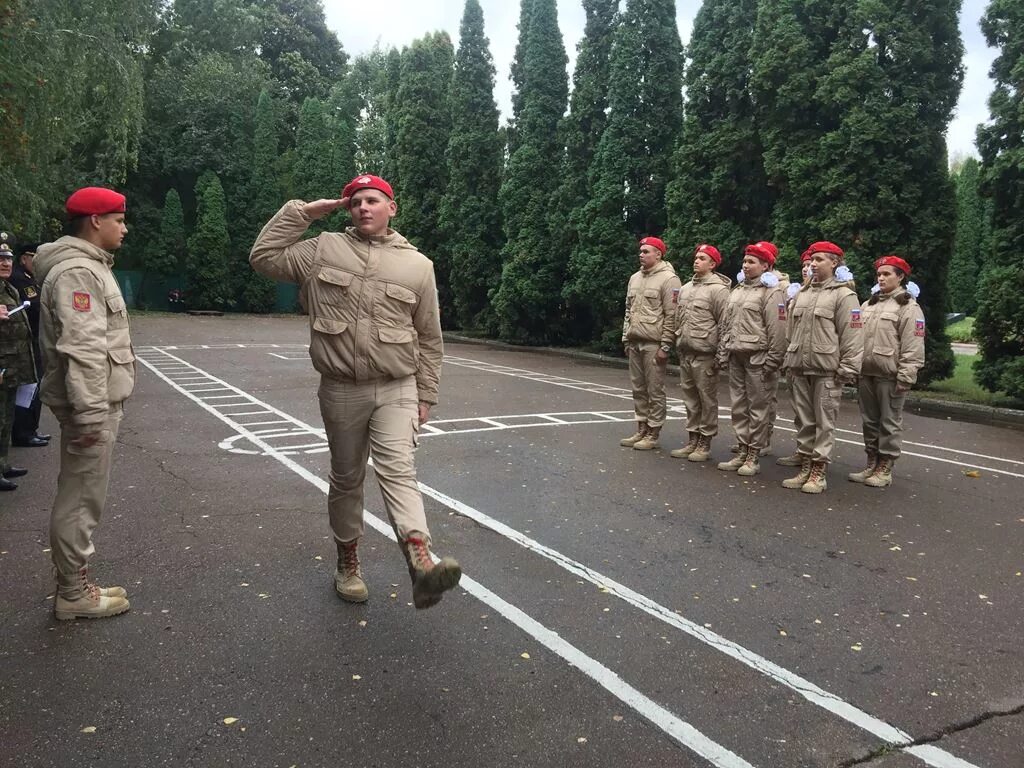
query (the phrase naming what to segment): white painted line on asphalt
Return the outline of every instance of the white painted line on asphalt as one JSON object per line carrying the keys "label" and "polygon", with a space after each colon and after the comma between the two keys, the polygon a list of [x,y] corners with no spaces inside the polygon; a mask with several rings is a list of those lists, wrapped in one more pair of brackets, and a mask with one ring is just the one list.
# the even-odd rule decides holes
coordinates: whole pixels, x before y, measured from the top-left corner
{"label": "white painted line on asphalt", "polygon": [[[464,573],[460,583],[461,588],[499,613],[539,643],[578,669],[610,693],[683,746],[706,760],[716,768],[755,768],[752,764],[714,741],[624,681],[613,671],[563,639],[557,634]],[[310,471],[264,442],[261,437],[215,409],[191,392],[178,386],[150,364],[149,360],[140,358],[144,364],[170,385],[302,478],[327,494],[328,484]],[[390,525],[364,509],[365,521],[378,532],[394,541],[395,535]],[[309,426],[247,394],[251,400],[304,427]],[[242,394],[246,393],[212,376],[209,377]]]}
{"label": "white painted line on asphalt", "polygon": [[[547,559],[573,574],[589,581],[653,617],[673,626],[710,647],[721,652],[797,693],[808,701],[916,757],[934,768],[979,768],[934,746],[912,746],[913,739],[910,734],[862,710],[800,676],[682,616],[637,592],[572,559],[474,508],[420,482],[421,492],[444,505],[517,544]],[[278,461],[302,470],[301,475],[323,489],[327,488],[326,483],[285,456],[243,425],[237,423],[155,371],[162,378]],[[207,373],[211,378],[286,419],[306,432],[323,434],[319,430]],[[368,513],[371,520],[387,525]]]}

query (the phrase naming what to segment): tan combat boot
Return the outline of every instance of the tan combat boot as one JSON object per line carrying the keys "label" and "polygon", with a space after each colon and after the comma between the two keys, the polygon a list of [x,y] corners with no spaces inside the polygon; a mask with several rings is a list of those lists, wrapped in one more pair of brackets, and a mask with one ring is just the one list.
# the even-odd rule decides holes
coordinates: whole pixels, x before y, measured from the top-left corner
{"label": "tan combat boot", "polygon": [[461,569],[457,561],[449,557],[442,558],[438,563],[434,563],[426,536],[422,532],[412,531],[401,544],[403,553],[406,558],[412,580],[414,605],[418,609],[428,608],[440,602],[444,592],[455,587],[461,578]]}
{"label": "tan combat boot", "polygon": [[688,461],[695,462],[701,462],[709,460],[711,456],[710,449],[712,437],[707,435],[700,435],[698,439],[698,444],[694,450],[687,458]]}
{"label": "tan combat boot", "polygon": [[759,459],[760,451],[752,447],[748,447],[747,451],[742,464],[737,470],[737,475],[749,477],[757,475],[760,471]]}
{"label": "tan combat boot", "polygon": [[699,438],[699,433],[691,432],[688,435],[688,442],[680,448],[671,451],[670,456],[674,458],[686,458],[696,449]]}
{"label": "tan combat boot", "polygon": [[338,556],[336,572],[334,578],[336,592],[340,598],[349,602],[362,603],[368,601],[368,589],[361,575],[361,570],[358,555],[358,538],[348,542],[336,541]]}
{"label": "tan combat boot", "polygon": [[55,596],[54,613],[56,619],[61,621],[72,620],[79,618],[101,618],[119,615],[129,610],[130,606],[125,590],[120,587],[102,588],[89,582],[87,568],[82,568],[74,579],[76,591],[72,595],[62,596],[59,587]]}
{"label": "tan combat boot", "polygon": [[743,451],[740,450],[744,447],[738,443],[730,446],[729,451],[733,454],[741,454]]}
{"label": "tan combat boot", "polygon": [[619,441],[621,447],[633,447],[638,442],[643,439],[647,431],[647,426],[646,422],[637,422],[637,432],[630,436]]}
{"label": "tan combat boot", "polygon": [[776,465],[795,467],[802,466],[803,456],[798,452],[787,456],[780,457],[776,461]]}
{"label": "tan combat boot", "polygon": [[865,479],[864,484],[871,487],[878,488],[888,487],[892,484],[893,474],[894,459],[884,456],[880,456],[876,467],[874,473]]}
{"label": "tan combat boot", "polygon": [[802,454],[798,454],[801,460],[800,471],[797,475],[782,482],[782,487],[789,489],[801,489],[810,477],[811,469],[811,462],[810,457]]}
{"label": "tan combat boot", "polygon": [[633,445],[633,449],[642,451],[651,450],[659,447],[659,439],[661,427],[648,427],[646,433],[642,439]]}
{"label": "tan combat boot", "polygon": [[825,462],[811,462],[811,470],[807,482],[800,488],[803,493],[818,494],[824,492],[827,488],[826,471],[827,465]]}
{"label": "tan combat boot", "polygon": [[746,458],[748,447],[740,444],[737,451],[732,451],[738,455],[727,461],[717,463],[717,469],[724,471],[735,472],[742,466]]}
{"label": "tan combat boot", "polygon": [[848,474],[848,480],[857,483],[864,483],[875,472],[878,461],[878,456],[875,452],[867,451],[867,460],[865,468],[861,471]]}

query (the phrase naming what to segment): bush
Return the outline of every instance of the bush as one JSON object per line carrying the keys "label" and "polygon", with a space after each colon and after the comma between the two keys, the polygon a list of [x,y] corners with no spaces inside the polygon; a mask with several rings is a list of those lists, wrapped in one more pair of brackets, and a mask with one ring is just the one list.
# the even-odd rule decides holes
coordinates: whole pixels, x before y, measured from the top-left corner
{"label": "bush", "polygon": [[947,326],[946,331],[950,341],[958,343],[971,343],[975,341],[974,332],[974,317],[969,317]]}

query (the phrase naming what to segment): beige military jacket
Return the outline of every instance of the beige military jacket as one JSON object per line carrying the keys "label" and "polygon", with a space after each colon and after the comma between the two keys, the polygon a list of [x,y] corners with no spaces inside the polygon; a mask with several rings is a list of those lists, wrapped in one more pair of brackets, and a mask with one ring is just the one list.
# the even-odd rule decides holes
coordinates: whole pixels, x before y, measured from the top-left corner
{"label": "beige military jacket", "polygon": [[890,294],[877,294],[861,306],[862,318],[864,325],[864,353],[861,371],[863,375],[894,378],[900,383],[912,385],[916,382],[918,372],[925,362],[925,337],[926,331],[924,314],[917,302],[904,289],[899,289]]}
{"label": "beige military jacket", "polygon": [[843,283],[830,279],[822,284],[810,283],[802,288],[796,297],[792,307],[787,330],[788,345],[783,367],[799,373],[814,375],[836,374],[850,380],[860,373],[863,350],[863,323],[862,312],[855,292]]}
{"label": "beige military jacket", "polygon": [[136,363],[130,337],[128,312],[118,284],[112,271],[113,255],[82,239],[67,236],[39,247],[34,260],[34,271],[41,286],[40,297],[41,322],[40,343],[45,369],[40,389],[41,401],[51,407],[71,409],[73,423],[85,427],[102,424],[108,417],[111,405],[122,403],[133,393],[136,375]]}
{"label": "beige military jacket", "polygon": [[772,374],[781,367],[786,349],[786,323],[787,315],[785,290],[782,285],[768,286],[758,280],[751,282],[745,280],[732,289],[728,309],[727,320],[721,342],[725,352],[753,352],[749,360],[752,365],[763,366],[765,373]]}
{"label": "beige military jacket", "polygon": [[286,203],[262,230],[251,251],[250,261],[255,271],[274,279],[300,285],[300,300],[309,313],[311,329],[310,355],[315,369],[323,375],[347,381],[362,382],[415,375],[419,400],[431,404],[437,403],[443,348],[433,263],[397,232],[389,229],[385,235],[368,239],[351,227],[340,233],[325,232],[311,239],[300,240],[311,222],[302,212],[303,201],[295,200]]}
{"label": "beige military jacket", "polygon": [[676,347],[682,353],[720,355],[720,332],[725,322],[729,299],[731,280],[715,271],[703,278],[694,278],[682,286],[679,294],[676,318]]}
{"label": "beige military jacket", "polygon": [[671,346],[674,342],[676,302],[681,284],[673,266],[662,259],[648,271],[639,270],[632,275],[628,283],[623,327],[622,342],[656,342]]}

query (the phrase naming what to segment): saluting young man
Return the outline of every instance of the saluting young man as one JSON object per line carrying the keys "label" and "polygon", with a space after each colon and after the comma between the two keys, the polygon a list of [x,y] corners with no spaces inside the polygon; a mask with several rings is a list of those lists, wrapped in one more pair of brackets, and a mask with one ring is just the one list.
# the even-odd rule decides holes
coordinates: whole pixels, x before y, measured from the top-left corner
{"label": "saluting young man", "polygon": [[[254,270],[274,279],[299,284],[301,304],[308,309],[311,329],[310,356],[321,377],[318,395],[331,455],[328,511],[339,557],[333,585],[340,598],[350,602],[365,602],[369,593],[361,572],[357,546],[364,532],[363,488],[368,458],[372,455],[386,510],[410,572],[415,607],[422,609],[436,604],[461,579],[460,565],[451,557],[434,564],[422,497],[418,489],[413,454],[420,425],[425,424],[437,399],[443,347],[433,263],[389,225],[398,210],[391,184],[379,177],[364,173],[345,186],[339,199],[287,202],[259,234],[249,257]],[[342,232],[326,232],[309,239],[302,239],[310,223],[340,208],[348,209],[353,224]]]}

